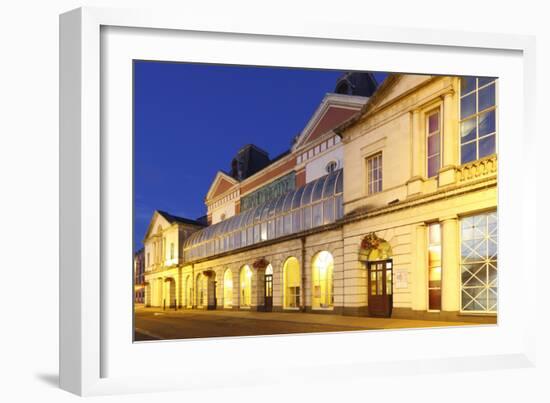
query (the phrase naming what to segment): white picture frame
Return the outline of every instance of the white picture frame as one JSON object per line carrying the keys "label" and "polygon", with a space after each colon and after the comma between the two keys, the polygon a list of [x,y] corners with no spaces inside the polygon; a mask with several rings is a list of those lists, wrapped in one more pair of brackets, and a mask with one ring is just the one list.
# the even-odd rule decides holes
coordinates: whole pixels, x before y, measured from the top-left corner
{"label": "white picture frame", "polygon": [[[130,281],[131,271],[115,278],[116,273],[104,271],[115,251],[105,240],[109,231],[109,240],[118,232],[130,232],[129,218],[106,214],[124,206],[132,183],[127,183],[125,196],[118,198],[121,204],[113,210],[108,199],[115,182],[127,179],[131,161],[123,155],[119,168],[111,164],[113,150],[126,148],[128,144],[103,135],[118,124],[127,133],[128,98],[132,95],[123,90],[110,88],[113,82],[102,80],[106,55],[120,57],[122,70],[112,67],[115,74],[124,73],[124,57],[147,58],[147,53],[128,45],[126,54],[120,46],[129,37],[142,34],[140,46],[145,50],[148,41],[165,41],[156,57],[170,59],[170,45],[180,40],[179,34],[192,33],[195,41],[210,35],[215,41],[235,39],[260,46],[272,46],[294,52],[293,43],[302,48],[317,43],[336,51],[365,45],[382,52],[387,47],[399,52],[426,54],[443,51],[450,59],[461,52],[475,53],[480,57],[504,57],[503,64],[510,64],[511,72],[522,70],[521,83],[510,83],[510,88],[520,97],[523,108],[508,124],[523,133],[523,143],[514,151],[523,160],[527,160],[534,143],[533,108],[536,79],[534,74],[535,42],[530,36],[411,29],[348,25],[342,22],[305,19],[295,24],[291,21],[283,26],[276,21],[241,19],[213,19],[205,15],[174,14],[167,11],[82,8],[60,15],[60,384],[63,389],[81,395],[145,392],[291,381],[292,371],[278,369],[275,376],[262,373],[253,358],[268,344],[273,350],[274,369],[307,368],[301,379],[324,379],[327,368],[337,368],[337,379],[385,374],[429,373],[498,368],[518,368],[534,366],[534,322],[536,294],[532,293],[524,299],[524,320],[517,323],[515,313],[507,316],[505,292],[498,327],[469,329],[449,329],[402,331],[316,335],[280,336],[149,343],[139,348],[143,358],[151,350],[161,361],[174,354],[188,350],[187,361],[194,372],[182,370],[176,375],[170,375],[170,371],[154,376],[144,371],[141,376],[120,365],[116,371],[107,362],[129,360],[132,346],[123,346],[131,337],[128,321],[120,321],[120,313],[127,309],[131,294],[120,292],[124,307],[116,303],[110,281]],[[329,354],[327,361],[316,361],[307,348],[319,341],[347,346],[361,345],[365,337],[379,338],[394,343],[396,347],[389,357],[355,355],[349,358]],[[527,246],[527,234],[536,232],[532,198],[503,186],[499,201],[499,212],[520,208],[503,228],[517,227],[523,247]],[[505,343],[495,343],[489,355],[473,350],[468,355],[458,347],[447,353],[427,353],[399,347],[405,335],[410,343],[437,343],[442,340],[488,337],[491,332]],[[209,370],[200,354],[207,351],[206,362],[224,354],[234,359],[245,350],[250,353],[236,364],[241,370],[231,374]],[[535,191],[534,178],[521,177],[505,167],[506,158],[499,158],[503,168],[499,178]],[[304,361],[277,362],[278,349],[290,341],[304,354]],[[123,114],[112,123],[104,123],[111,110],[106,109],[103,96],[110,91],[115,92],[108,105],[119,99]],[[521,277],[535,276],[535,254],[522,256]],[[251,63],[269,63],[269,58],[260,61],[261,52],[246,53],[232,46],[231,51]],[[194,61],[231,62],[227,53],[203,59],[198,52]],[[406,68],[408,72],[420,72],[422,60],[413,60]],[[435,73],[447,71],[443,65],[423,72]],[[125,248],[115,259],[131,259]],[[370,70],[383,70],[376,61],[371,61]],[[481,63],[477,68],[490,73],[491,67]],[[114,55],[103,49],[109,47],[120,51]],[[500,282],[505,284],[507,275],[504,269]],[[105,32],[115,34],[106,42]],[[456,67],[467,72],[468,66]],[[508,109],[505,102],[502,114]]]}

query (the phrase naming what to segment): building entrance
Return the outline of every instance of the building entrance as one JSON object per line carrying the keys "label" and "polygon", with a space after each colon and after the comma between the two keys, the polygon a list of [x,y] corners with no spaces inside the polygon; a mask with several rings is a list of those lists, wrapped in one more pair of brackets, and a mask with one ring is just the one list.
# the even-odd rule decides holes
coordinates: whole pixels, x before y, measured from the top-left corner
{"label": "building entrance", "polygon": [[266,312],[270,312],[272,311],[273,301],[273,275],[271,274],[266,274],[265,277],[265,310]]}
{"label": "building entrance", "polygon": [[370,316],[383,317],[391,317],[393,304],[392,259],[380,261],[368,262],[368,310]]}

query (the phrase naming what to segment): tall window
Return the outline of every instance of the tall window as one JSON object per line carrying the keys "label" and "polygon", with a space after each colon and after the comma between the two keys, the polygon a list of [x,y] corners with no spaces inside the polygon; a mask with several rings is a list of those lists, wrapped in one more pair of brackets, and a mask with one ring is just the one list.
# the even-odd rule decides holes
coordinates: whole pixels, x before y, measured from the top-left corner
{"label": "tall window", "polygon": [[497,212],[482,214],[461,219],[461,310],[469,312],[497,312],[497,251],[498,237]]}
{"label": "tall window", "polygon": [[441,232],[439,223],[428,225],[428,305],[428,310],[441,310]]}
{"label": "tall window", "polygon": [[382,155],[383,154],[379,153],[375,155],[367,158],[367,175],[368,195],[372,194],[382,191]]}
{"label": "tall window", "polygon": [[245,265],[241,270],[240,277],[240,307],[251,307],[251,288],[252,284],[251,280],[252,276],[252,272],[249,266]]}
{"label": "tall window", "polygon": [[333,267],[334,266],[334,262],[332,254],[326,251],[322,251],[315,255],[312,264],[312,284],[313,288],[312,303],[312,308],[332,308],[334,301]]}
{"label": "tall window", "polygon": [[437,175],[440,167],[441,167],[441,134],[440,115],[440,111],[436,110],[428,114],[426,127],[427,131],[427,169],[428,177],[433,177]]}
{"label": "tall window", "polygon": [[461,82],[460,111],[460,138],[461,162],[462,164],[479,159],[496,152],[496,78],[468,77],[462,77]]}
{"label": "tall window", "polygon": [[170,245],[170,259],[174,259],[174,244],[173,241]]}
{"label": "tall window", "polygon": [[230,269],[227,269],[224,274],[224,301],[223,299],[224,308],[231,308],[232,306],[233,294],[233,282],[232,273]]}
{"label": "tall window", "polygon": [[294,257],[289,257],[285,262],[283,268],[284,296],[284,308],[298,308],[300,305],[300,286],[301,282],[300,275],[300,269],[298,260]]}

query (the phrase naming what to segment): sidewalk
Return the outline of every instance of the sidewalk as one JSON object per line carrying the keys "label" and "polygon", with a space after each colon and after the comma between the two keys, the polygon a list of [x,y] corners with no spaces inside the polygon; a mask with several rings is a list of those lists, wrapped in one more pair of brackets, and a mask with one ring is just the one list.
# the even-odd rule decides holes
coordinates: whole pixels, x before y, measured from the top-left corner
{"label": "sidewalk", "polygon": [[395,329],[433,327],[466,326],[480,326],[476,324],[464,322],[450,322],[404,319],[361,317],[337,315],[294,312],[268,312],[221,310],[213,310],[209,311],[205,310],[164,310],[157,308],[137,308],[135,313],[148,313],[159,315],[174,317],[181,317],[183,321],[187,315],[189,319],[201,316],[212,318],[217,317],[221,319],[227,318],[290,322],[297,323],[306,323],[324,325],[333,325],[347,327],[373,329]]}

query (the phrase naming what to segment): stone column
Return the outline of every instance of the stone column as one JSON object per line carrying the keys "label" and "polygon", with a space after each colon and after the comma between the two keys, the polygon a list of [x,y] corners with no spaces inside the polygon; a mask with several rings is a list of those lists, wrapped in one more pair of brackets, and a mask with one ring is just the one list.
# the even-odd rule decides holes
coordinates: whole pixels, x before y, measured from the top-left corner
{"label": "stone column", "polygon": [[422,223],[416,226],[415,231],[415,251],[412,272],[413,281],[412,288],[412,309],[419,311],[427,311],[427,259],[426,255],[427,251],[427,240],[426,225]]}
{"label": "stone column", "polygon": [[411,122],[411,177],[407,182],[407,195],[409,196],[417,194],[422,192],[423,160],[423,137],[421,129],[420,111],[415,109],[412,113]]}
{"label": "stone column", "polygon": [[176,298],[178,310],[179,309],[183,307],[183,289],[182,287],[183,283],[182,272],[182,268],[178,267],[177,273],[175,281],[176,281]]}
{"label": "stone column", "polygon": [[443,101],[443,112],[442,127],[443,131],[442,152],[442,163],[439,175],[439,186],[443,186],[454,183],[455,181],[456,166],[459,164],[458,159],[458,127],[457,104],[455,101],[454,92],[450,91],[442,95]]}
{"label": "stone column", "polygon": [[459,248],[458,225],[458,220],[456,216],[441,218],[442,244],[442,311],[454,312],[459,311],[460,297],[460,267]]}

